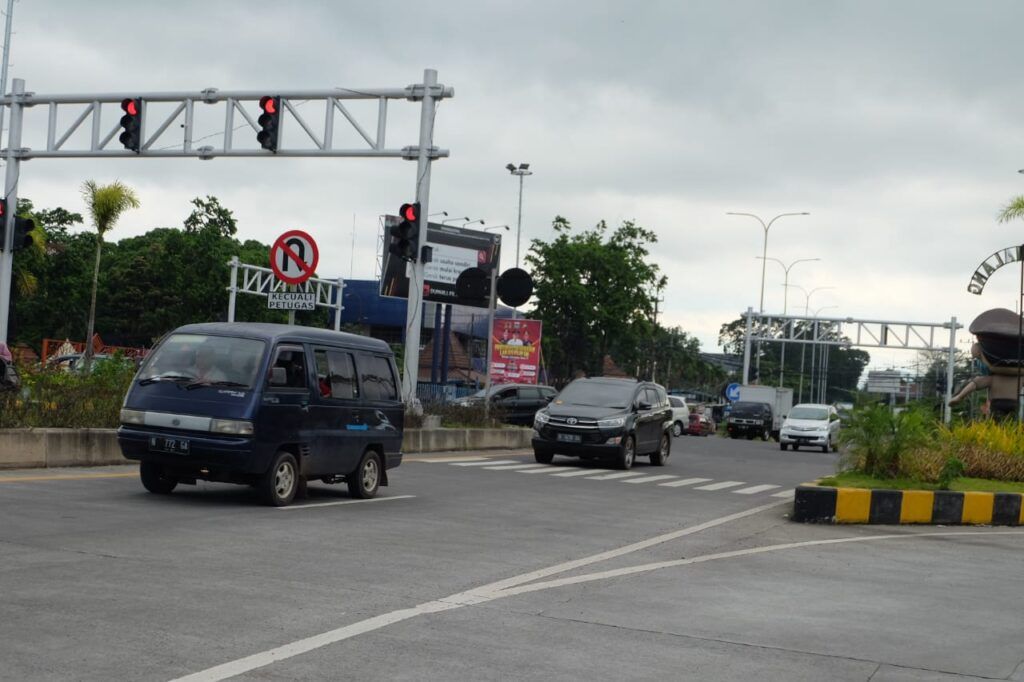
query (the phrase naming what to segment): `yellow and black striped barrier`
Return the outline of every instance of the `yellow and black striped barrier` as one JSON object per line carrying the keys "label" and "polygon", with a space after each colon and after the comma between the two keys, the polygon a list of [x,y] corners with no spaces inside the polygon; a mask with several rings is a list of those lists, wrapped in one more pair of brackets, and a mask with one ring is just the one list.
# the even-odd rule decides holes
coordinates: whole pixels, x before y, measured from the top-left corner
{"label": "yellow and black striped barrier", "polygon": [[811,486],[798,486],[795,492],[793,521],[813,523],[992,525],[1024,525],[1024,507],[1021,493],[1007,493],[866,489]]}

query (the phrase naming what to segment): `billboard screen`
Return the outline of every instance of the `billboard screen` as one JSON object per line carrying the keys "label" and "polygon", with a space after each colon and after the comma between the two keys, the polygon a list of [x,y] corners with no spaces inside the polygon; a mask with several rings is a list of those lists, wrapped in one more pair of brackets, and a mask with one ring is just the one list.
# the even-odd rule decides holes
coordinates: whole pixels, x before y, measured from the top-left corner
{"label": "billboard screen", "polygon": [[493,346],[490,364],[491,384],[508,383],[516,383],[537,384],[539,375],[542,322],[538,320],[512,319],[496,319],[492,330]]}
{"label": "billboard screen", "polygon": [[[492,265],[496,267],[500,256],[500,235],[474,230],[428,222],[426,243],[433,248],[432,262],[425,264],[424,300],[439,303],[447,303],[486,308],[486,302],[481,306],[479,301],[459,299],[455,291],[455,284],[459,275],[468,268],[479,267],[488,270]],[[390,243],[389,228],[400,221],[397,216],[385,216],[385,233],[380,295],[389,297],[408,298],[409,281],[406,268],[407,263],[389,252],[387,247]]]}

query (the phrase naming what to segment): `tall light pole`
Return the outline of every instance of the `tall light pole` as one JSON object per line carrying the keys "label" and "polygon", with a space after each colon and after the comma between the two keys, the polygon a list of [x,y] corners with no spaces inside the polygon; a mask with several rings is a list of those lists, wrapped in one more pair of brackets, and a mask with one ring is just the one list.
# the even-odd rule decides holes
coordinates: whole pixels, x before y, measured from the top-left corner
{"label": "tall light pole", "polygon": [[516,252],[516,260],[515,267],[518,268],[520,263],[521,225],[522,217],[522,207],[523,185],[524,177],[533,174],[529,169],[530,163],[520,163],[517,168],[513,163],[508,163],[505,168],[513,175],[519,177],[519,189],[518,210],[517,229]]}
{"label": "tall light pole", "polygon": [[[799,289],[805,296],[805,309],[804,314],[806,318],[809,312],[809,302],[811,295],[818,291],[828,289],[835,289],[836,287],[830,286],[816,287],[809,292],[801,286],[786,284],[787,289],[791,287]],[[805,344],[801,344],[801,358],[800,377],[798,402],[803,402],[803,385],[804,373],[805,351]]]}
{"label": "tall light pole", "polygon": [[[785,316],[788,311],[788,276],[790,269],[798,263],[805,262],[820,261],[820,258],[805,258],[792,261],[788,267],[784,262],[776,258],[763,256],[758,258],[763,260],[771,260],[779,264],[784,270],[784,304],[783,315]],[[785,329],[786,321],[783,324],[783,339],[780,354],[779,381],[779,387],[782,388],[784,384],[784,367],[786,346],[785,335]]]}
{"label": "tall light pole", "polygon": [[[827,380],[822,378],[823,371],[817,371],[817,395],[820,403],[824,395],[824,391],[827,384]],[[816,344],[812,344],[812,357],[811,361],[812,369],[811,396],[812,403],[814,401],[815,393],[815,383],[813,379],[815,372],[815,356]],[[813,317],[815,321],[815,332],[817,329],[817,319],[821,311],[832,308],[838,308],[835,304],[822,307],[815,311]],[[826,366],[825,359],[828,347],[825,343],[819,359],[822,370]]]}
{"label": "tall light pole", "polygon": [[767,255],[767,245],[768,233],[773,223],[780,218],[790,216],[803,216],[810,215],[809,212],[795,212],[779,214],[766,223],[758,216],[751,213],[731,212],[727,212],[726,215],[735,215],[752,217],[760,223],[764,232],[762,260],[762,271],[760,295],[759,312],[764,313],[764,292],[765,270]]}
{"label": "tall light pole", "polygon": [[[774,217],[766,224],[757,214],[738,212],[727,212],[726,215],[734,215],[752,217],[760,223],[764,232],[762,259],[762,269],[761,284],[759,302],[759,312],[763,314],[764,310],[764,290],[765,272],[767,257],[767,245],[768,233],[772,224],[780,218],[790,216],[796,216],[809,215],[809,212],[794,212],[779,214]],[[758,342],[756,364],[758,379],[760,383],[760,342]]]}

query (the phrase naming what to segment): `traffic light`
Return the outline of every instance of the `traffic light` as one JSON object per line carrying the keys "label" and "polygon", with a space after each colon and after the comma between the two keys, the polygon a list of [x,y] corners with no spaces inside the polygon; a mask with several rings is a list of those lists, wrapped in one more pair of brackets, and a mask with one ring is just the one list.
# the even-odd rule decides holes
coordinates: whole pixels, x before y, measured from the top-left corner
{"label": "traffic light", "polygon": [[406,261],[413,262],[417,261],[417,256],[419,229],[420,203],[403,204],[399,211],[400,222],[390,227],[391,242],[388,251]]}
{"label": "traffic light", "polygon": [[12,251],[16,252],[29,246],[33,243],[32,234],[36,227],[36,223],[32,218],[15,216],[14,221],[14,239]]}
{"label": "traffic light", "polygon": [[142,110],[142,99],[125,98],[121,103],[121,108],[125,112],[119,123],[124,130],[118,138],[124,147],[137,153],[141,152]]}
{"label": "traffic light", "polygon": [[280,118],[280,97],[265,96],[260,99],[259,103],[262,113],[258,119],[261,129],[257,134],[257,140],[263,148],[274,152],[278,150]]}

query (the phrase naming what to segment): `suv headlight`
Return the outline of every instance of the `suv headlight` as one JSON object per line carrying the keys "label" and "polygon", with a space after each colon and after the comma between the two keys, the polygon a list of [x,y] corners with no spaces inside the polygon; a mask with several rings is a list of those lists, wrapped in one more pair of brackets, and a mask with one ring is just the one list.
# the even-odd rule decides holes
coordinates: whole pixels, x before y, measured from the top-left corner
{"label": "suv headlight", "polygon": [[597,424],[599,428],[618,428],[625,425],[626,417],[617,417],[608,419],[598,420]]}
{"label": "suv headlight", "polygon": [[215,433],[233,435],[252,435],[254,431],[252,422],[241,420],[232,420],[214,419],[211,423],[211,432]]}
{"label": "suv headlight", "polygon": [[122,424],[137,425],[144,425],[145,421],[145,411],[123,408],[120,412],[120,421]]}
{"label": "suv headlight", "polygon": [[540,427],[547,424],[550,420],[550,416],[546,413],[542,411],[536,412],[534,421],[535,427]]}

